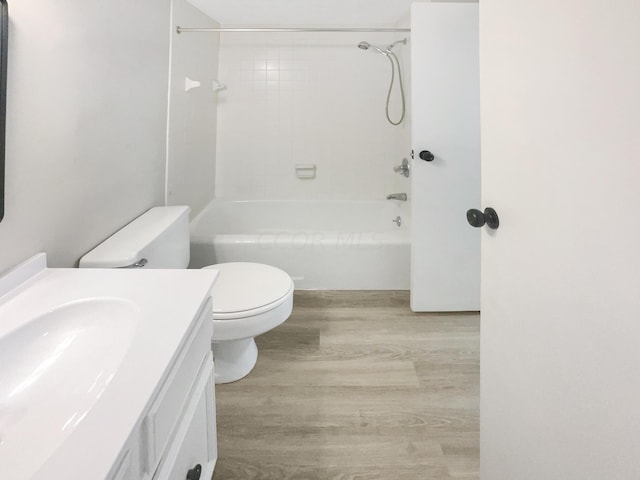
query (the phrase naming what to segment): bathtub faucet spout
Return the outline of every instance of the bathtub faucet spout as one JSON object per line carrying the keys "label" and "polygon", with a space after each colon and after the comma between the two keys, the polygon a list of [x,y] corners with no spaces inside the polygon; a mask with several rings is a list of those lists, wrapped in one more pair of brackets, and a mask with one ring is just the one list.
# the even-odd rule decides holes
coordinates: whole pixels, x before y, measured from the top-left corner
{"label": "bathtub faucet spout", "polygon": [[391,194],[387,195],[386,199],[389,200],[393,199],[403,201],[407,201],[407,194],[405,193],[393,193],[395,194]]}

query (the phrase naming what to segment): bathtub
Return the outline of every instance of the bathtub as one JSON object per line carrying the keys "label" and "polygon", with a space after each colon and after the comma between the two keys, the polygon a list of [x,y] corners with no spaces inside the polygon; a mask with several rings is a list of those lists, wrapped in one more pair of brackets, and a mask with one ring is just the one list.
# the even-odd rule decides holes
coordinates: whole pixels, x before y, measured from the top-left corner
{"label": "bathtub", "polygon": [[[191,268],[198,268],[216,263],[241,261],[264,263],[281,268],[293,278],[296,289],[349,290],[409,290],[409,266],[410,260],[409,213],[407,203],[392,201],[237,201],[214,199],[191,223]],[[393,220],[399,216],[402,222],[399,227]]]}

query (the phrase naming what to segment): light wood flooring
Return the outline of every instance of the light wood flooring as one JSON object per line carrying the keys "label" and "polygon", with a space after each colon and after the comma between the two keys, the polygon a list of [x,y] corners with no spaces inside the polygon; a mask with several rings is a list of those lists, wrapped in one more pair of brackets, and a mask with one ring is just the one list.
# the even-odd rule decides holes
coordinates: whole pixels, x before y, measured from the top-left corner
{"label": "light wood flooring", "polygon": [[286,323],[257,339],[259,354],[258,364],[250,375],[236,383],[216,386],[219,455],[214,480],[417,480],[477,479],[479,467],[479,314],[416,314],[409,311],[408,292],[297,292],[294,301],[294,312]]}

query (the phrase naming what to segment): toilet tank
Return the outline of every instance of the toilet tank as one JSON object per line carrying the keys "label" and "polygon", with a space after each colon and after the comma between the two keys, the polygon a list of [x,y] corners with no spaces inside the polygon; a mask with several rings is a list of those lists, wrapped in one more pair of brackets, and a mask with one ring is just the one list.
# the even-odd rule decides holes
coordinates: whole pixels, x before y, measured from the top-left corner
{"label": "toilet tank", "polygon": [[115,233],[81,258],[79,264],[79,268],[113,268],[130,266],[146,258],[147,262],[144,268],[168,269],[175,268],[187,268],[190,259],[189,228],[189,216],[190,208],[185,206],[169,206],[152,208]]}

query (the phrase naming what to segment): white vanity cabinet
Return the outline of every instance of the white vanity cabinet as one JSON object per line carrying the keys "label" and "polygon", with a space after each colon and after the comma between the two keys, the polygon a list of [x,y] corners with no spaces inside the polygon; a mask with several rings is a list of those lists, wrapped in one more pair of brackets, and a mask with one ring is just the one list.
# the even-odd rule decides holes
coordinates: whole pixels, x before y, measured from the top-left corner
{"label": "white vanity cabinet", "polygon": [[212,335],[212,312],[210,297],[204,306],[175,356],[175,360],[169,368],[133,432],[108,478],[112,480],[208,480],[212,477],[217,457],[215,402],[213,371],[213,360],[210,343]]}
{"label": "white vanity cabinet", "polygon": [[215,270],[159,269],[141,271],[110,269],[47,269],[45,254],[38,254],[0,276],[0,434],[0,479],[67,480],[155,480],[210,479],[217,459],[216,428],[211,340],[213,331],[211,289],[218,275]]}

